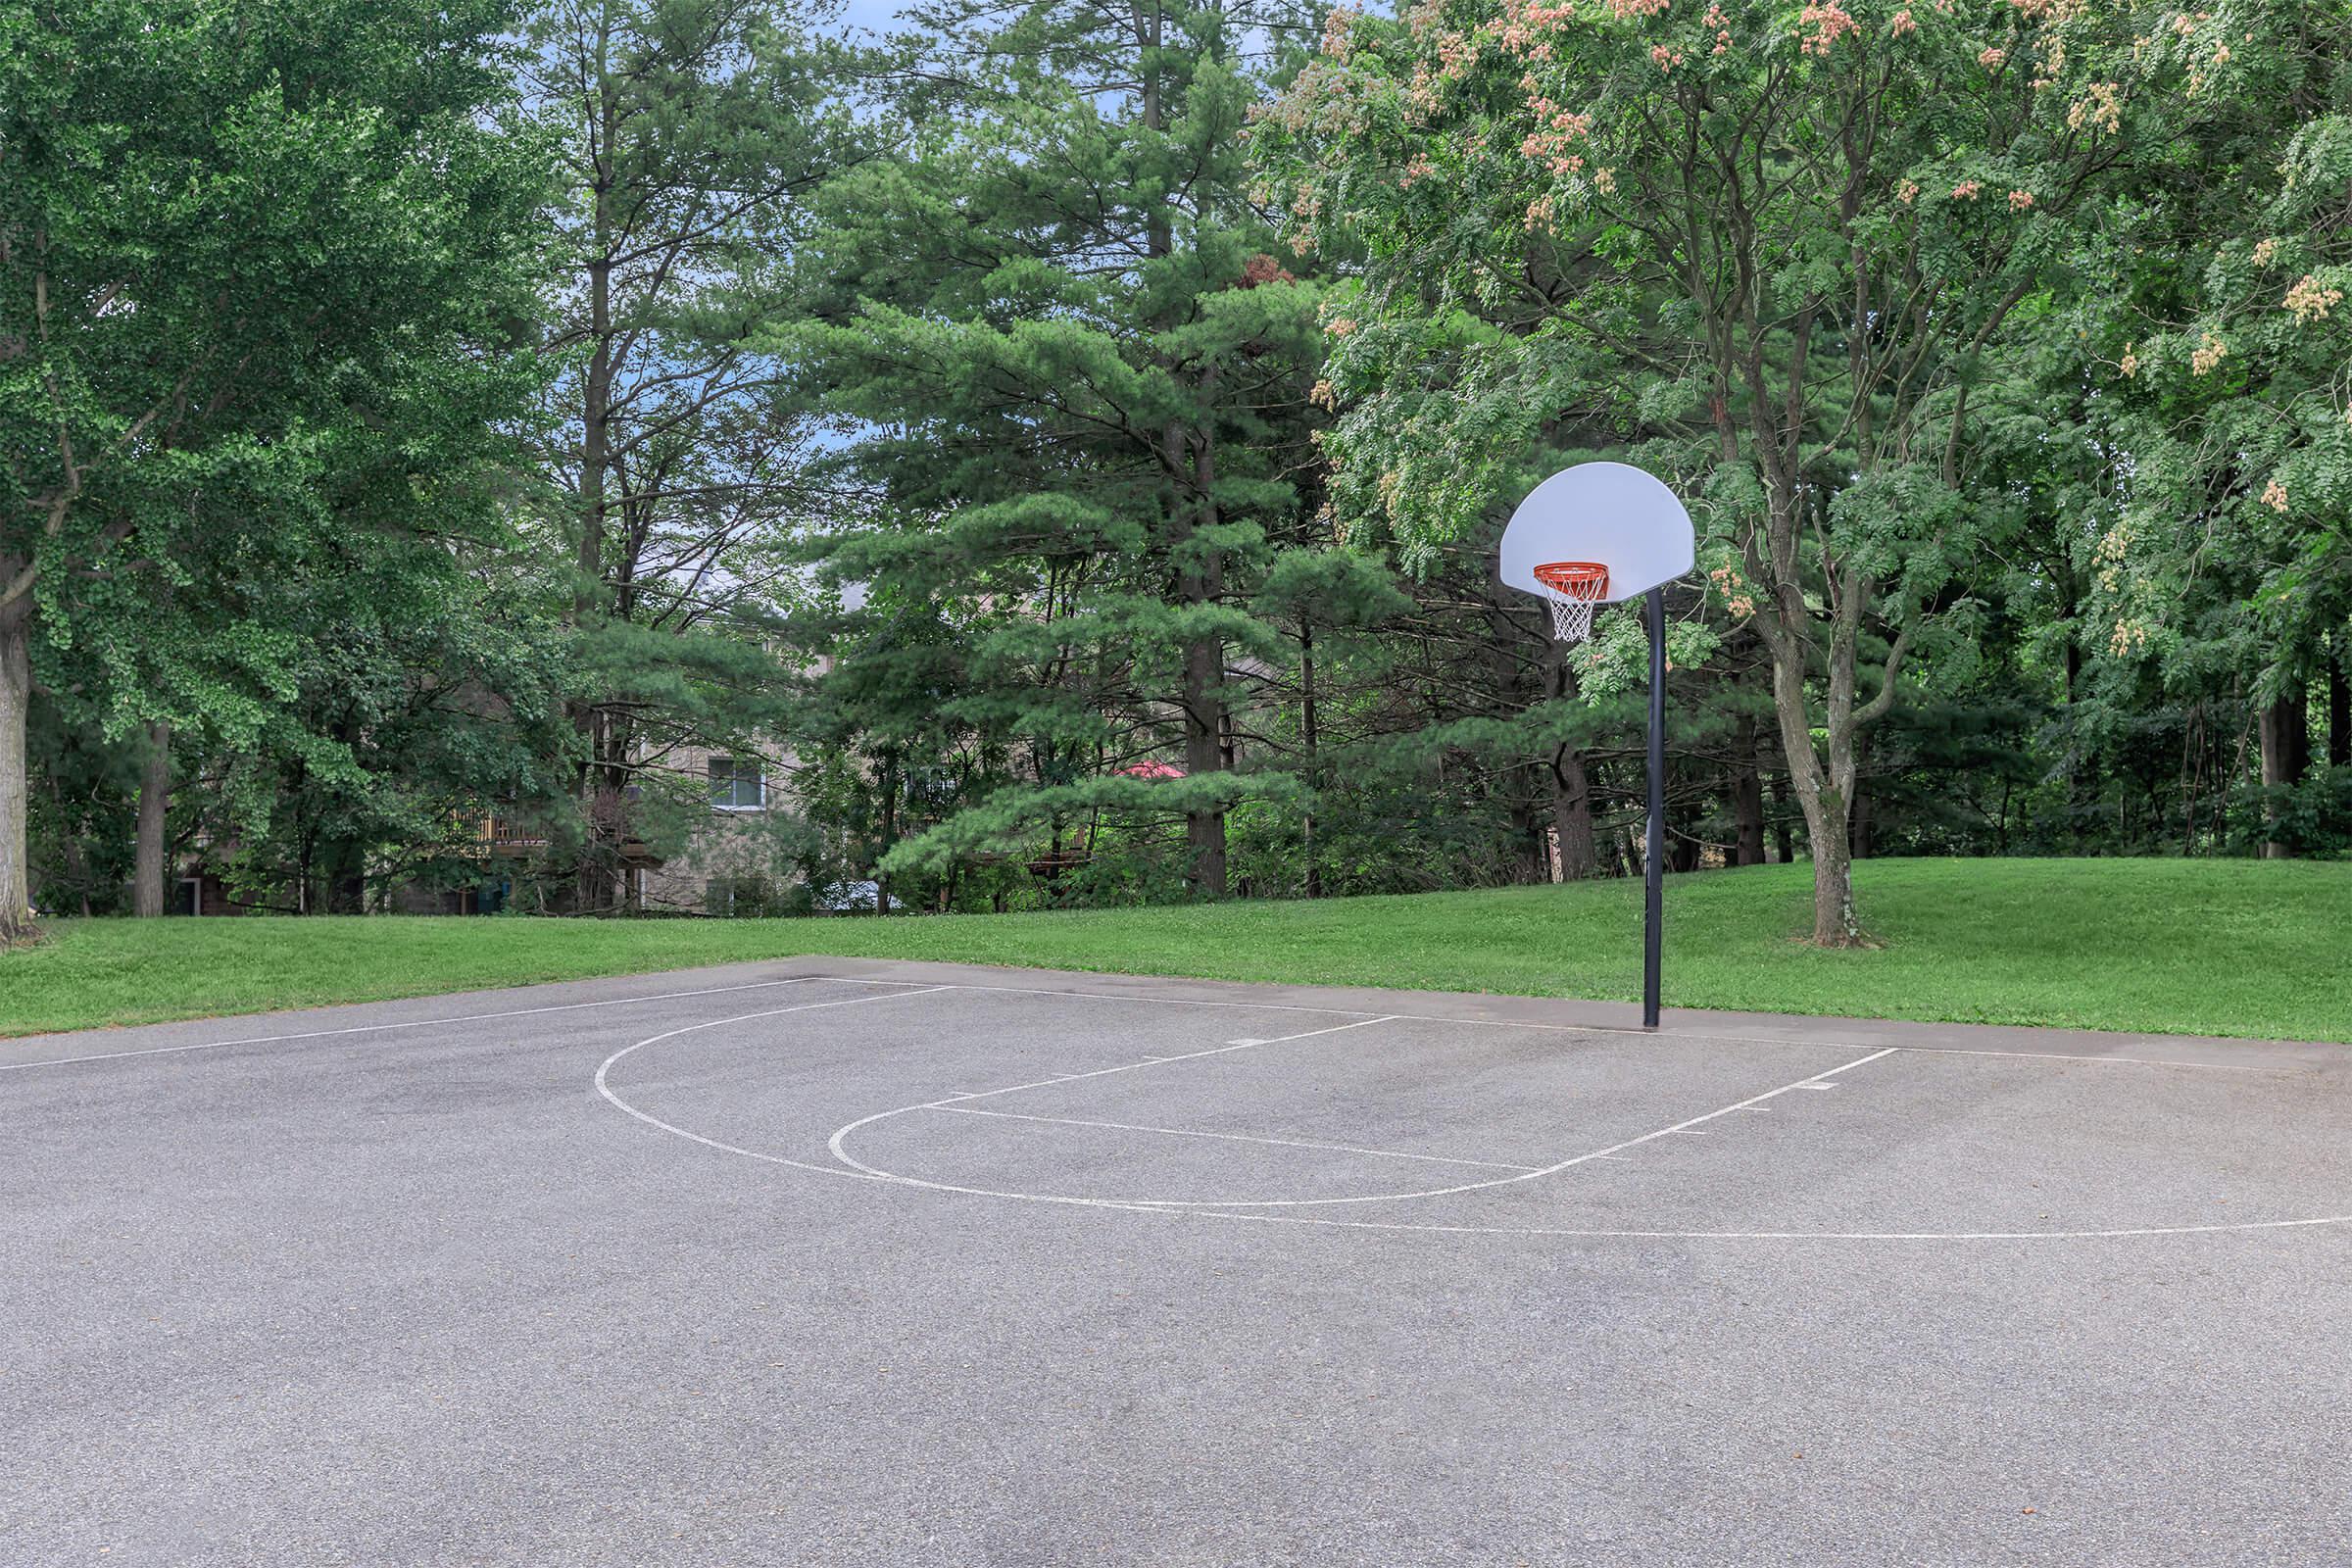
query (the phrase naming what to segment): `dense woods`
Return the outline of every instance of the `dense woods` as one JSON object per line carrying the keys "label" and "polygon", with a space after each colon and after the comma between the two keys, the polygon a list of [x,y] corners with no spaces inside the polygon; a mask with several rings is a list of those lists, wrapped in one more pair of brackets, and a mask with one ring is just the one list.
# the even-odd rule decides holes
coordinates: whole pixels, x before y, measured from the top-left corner
{"label": "dense woods", "polygon": [[1809,859],[1821,943],[1860,937],[1849,860],[1888,855],[2343,856],[2352,837],[2352,130],[2344,5],[2265,0],[2221,11],[2036,0],[1786,7],[1740,0],[1423,0],[1397,16],[1270,0],[936,0],[870,36],[812,0],[574,0],[539,7],[360,0],[0,0],[0,935],[42,913],[162,912],[177,880],[201,874],[240,909],[353,913],[498,881],[506,908],[586,914],[640,911],[632,865],[694,866],[714,785],[776,805],[737,837],[724,910],[978,909],[1219,898],[1290,899],[1630,874],[1640,868],[1642,633],[1629,609],[1570,652],[1492,569],[1501,520],[1537,478],[1586,457],[1639,463],[1682,494],[1700,527],[1700,571],[1671,593],[1668,861],[1675,872]]}

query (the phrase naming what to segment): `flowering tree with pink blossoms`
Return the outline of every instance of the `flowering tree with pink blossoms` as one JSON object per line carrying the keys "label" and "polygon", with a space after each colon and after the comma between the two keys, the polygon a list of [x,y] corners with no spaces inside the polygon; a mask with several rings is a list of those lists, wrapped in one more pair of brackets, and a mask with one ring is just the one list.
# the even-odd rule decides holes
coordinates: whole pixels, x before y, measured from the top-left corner
{"label": "flowering tree with pink blossoms", "polygon": [[[2343,101],[2342,12],[2314,6],[2302,18],[2307,33],[2266,36],[2238,115],[2170,148],[2172,201],[2154,204],[2102,239],[2096,263],[2110,284],[2085,304],[2082,378],[2095,388],[2093,440],[2131,460],[2103,470],[2080,510],[2097,521],[2087,549],[2086,633],[2119,694],[2151,682],[2196,716],[2254,698],[2269,856],[2328,847],[2331,834],[2313,831],[2352,800],[2352,117],[2325,110]],[[2308,699],[2324,683],[2329,698],[2328,777],[2317,775]],[[2250,55],[2244,28],[2206,50]],[[2184,818],[2180,838],[2193,843],[2200,825]]]}
{"label": "flowering tree with pink blossoms", "polygon": [[1978,458],[1983,431],[2032,415],[2042,344],[2087,331],[2079,310],[2084,241],[2147,192],[2170,136],[2242,103],[2243,74],[2264,48],[2261,15],[2039,0],[1785,5],[1729,0],[1423,0],[1395,22],[1336,13],[1317,56],[1255,127],[1266,200],[1289,213],[1294,246],[1362,259],[1360,289],[1331,306],[1332,365],[1320,393],[1342,416],[1326,444],[1342,514],[1391,534],[1408,561],[1510,499],[1531,448],[1623,454],[1669,478],[1700,520],[1712,584],[1769,651],[1779,730],[1816,866],[1814,941],[1835,947],[1861,941],[1846,847],[1859,733],[1892,705],[1907,653],[1968,631],[1964,571],[2005,481]]}

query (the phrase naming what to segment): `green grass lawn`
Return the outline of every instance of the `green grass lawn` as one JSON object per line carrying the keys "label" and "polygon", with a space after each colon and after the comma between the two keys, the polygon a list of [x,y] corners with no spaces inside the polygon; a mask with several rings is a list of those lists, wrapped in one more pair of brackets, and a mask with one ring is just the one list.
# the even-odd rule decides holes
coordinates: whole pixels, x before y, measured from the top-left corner
{"label": "green grass lawn", "polygon": [[[1403,897],[988,916],[619,922],[515,918],[271,918],[61,922],[43,944],[0,956],[0,1036],[265,1010],[805,955],[933,959],[1238,980],[1417,988],[1634,1001],[1640,986],[1640,885],[1615,882]],[[2352,864],[2296,861],[2023,860],[1870,860],[1856,869],[1863,923],[1885,946],[1866,951],[1823,952],[1796,940],[1810,925],[1810,868],[1780,865],[1668,878],[1664,999],[1667,1005],[2352,1042]]]}

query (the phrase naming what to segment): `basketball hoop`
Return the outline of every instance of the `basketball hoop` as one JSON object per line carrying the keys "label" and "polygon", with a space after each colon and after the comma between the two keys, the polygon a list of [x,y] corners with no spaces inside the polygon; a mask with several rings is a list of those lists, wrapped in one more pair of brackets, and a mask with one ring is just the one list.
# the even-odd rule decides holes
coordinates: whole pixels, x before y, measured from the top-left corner
{"label": "basketball hoop", "polygon": [[1535,565],[1532,570],[1543,597],[1549,601],[1555,639],[1566,644],[1582,643],[1589,637],[1595,607],[1606,596],[1609,574],[1606,564],[1589,562],[1554,562]]}
{"label": "basketball hoop", "polygon": [[1665,586],[1694,569],[1695,536],[1688,512],[1664,482],[1637,466],[1596,460],[1574,465],[1543,480],[1516,507],[1497,546],[1496,573],[1503,586],[1549,601],[1555,637],[1564,645],[1589,639],[1598,604],[1646,598],[1649,655],[1646,853],[1644,857],[1643,1028],[1656,1030],[1661,1016],[1665,755]]}

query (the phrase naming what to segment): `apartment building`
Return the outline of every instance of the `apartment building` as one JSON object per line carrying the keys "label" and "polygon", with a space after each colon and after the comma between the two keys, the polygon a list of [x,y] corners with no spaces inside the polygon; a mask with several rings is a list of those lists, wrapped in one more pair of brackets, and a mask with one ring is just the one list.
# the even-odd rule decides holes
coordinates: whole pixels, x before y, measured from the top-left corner
{"label": "apartment building", "polygon": [[638,911],[728,915],[780,911],[793,875],[777,826],[787,805],[784,786],[791,756],[748,747],[718,748],[685,744],[647,763],[649,772],[660,772],[677,799],[707,803],[707,815],[689,822],[683,843],[662,858],[634,865],[626,872],[628,905]]}

